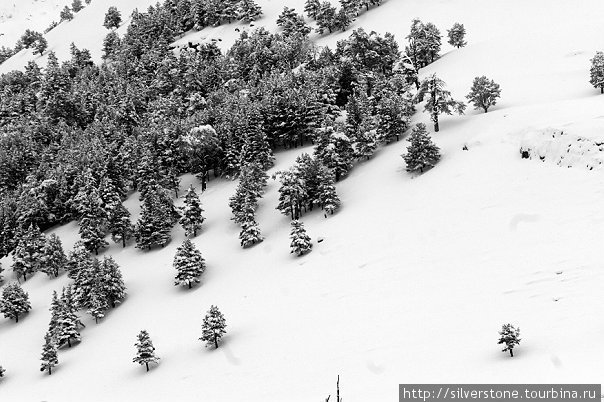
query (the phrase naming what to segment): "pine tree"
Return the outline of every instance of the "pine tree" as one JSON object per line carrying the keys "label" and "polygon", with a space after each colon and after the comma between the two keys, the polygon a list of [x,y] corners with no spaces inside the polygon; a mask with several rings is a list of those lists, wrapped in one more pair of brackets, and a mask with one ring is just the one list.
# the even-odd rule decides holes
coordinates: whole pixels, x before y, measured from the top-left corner
{"label": "pine tree", "polygon": [[73,19],[73,14],[68,6],[65,6],[63,10],[61,11],[60,16],[60,20],[63,21],[69,21]]}
{"label": "pine tree", "polygon": [[311,238],[307,234],[305,229],[303,223],[297,220],[291,222],[292,229],[290,235],[291,243],[290,247],[291,249],[290,253],[295,253],[298,257],[308,252],[312,249],[312,245]]}
{"label": "pine tree", "polygon": [[354,136],[355,140],[352,145],[355,157],[360,158],[365,158],[368,160],[374,153],[377,148],[377,134],[373,122],[369,119],[365,119],[358,128]]}
{"label": "pine tree", "polygon": [[71,289],[71,287],[63,288],[63,290],[60,303],[61,307],[58,315],[56,337],[58,347],[63,347],[66,342],[70,348],[72,340],[80,342],[81,338],[78,327],[81,323],[76,313],[77,310]]}
{"label": "pine tree", "polygon": [[186,239],[180,247],[178,247],[173,263],[174,268],[177,270],[177,274],[175,278],[175,285],[179,285],[186,286],[190,289],[194,283],[200,283],[199,277],[205,272],[205,262],[200,251],[195,247],[191,240]]}
{"label": "pine tree", "polygon": [[58,277],[60,271],[66,268],[67,258],[64,252],[60,238],[56,234],[52,233],[46,240],[46,243],[42,251],[42,260],[39,270],[51,277]]}
{"label": "pine tree", "polygon": [[83,189],[78,196],[80,203],[79,208],[81,215],[79,223],[79,232],[84,245],[90,252],[94,251],[98,256],[98,250],[109,245],[105,240],[105,233],[104,228],[106,221],[106,213],[102,207],[102,200],[98,191],[90,184]]}
{"label": "pine tree", "polygon": [[84,245],[82,241],[77,241],[74,245],[72,251],[69,252],[67,259],[67,265],[68,277],[75,280],[79,275],[81,271],[86,271],[92,262],[92,258],[87,250]]}
{"label": "pine tree", "polygon": [[431,23],[427,23],[425,24],[418,19],[413,19],[410,34],[406,37],[410,43],[406,48],[406,54],[412,62],[416,70],[426,66],[435,60],[438,56],[441,46],[441,36],[439,31],[435,25]]}
{"label": "pine tree", "polygon": [[292,220],[296,220],[300,217],[303,201],[307,198],[306,191],[303,181],[294,169],[289,169],[288,171],[278,172],[281,185],[279,189],[279,203],[276,208],[284,214],[290,216]]}
{"label": "pine tree", "polygon": [[34,274],[40,267],[42,259],[45,240],[44,236],[40,232],[37,226],[32,224],[28,228],[25,232],[21,234],[21,237],[17,244],[13,253],[13,263],[12,268],[18,278],[22,276],[26,280],[28,275],[30,276]]}
{"label": "pine tree", "polygon": [[143,199],[140,216],[135,228],[136,247],[143,249],[145,248],[150,249],[156,245],[164,246],[171,238],[171,229],[173,224],[173,220],[171,199],[166,190],[155,184],[147,190]]}
{"label": "pine tree", "polygon": [[500,96],[501,92],[500,85],[489,79],[485,76],[481,77],[476,77],[473,82],[470,92],[466,97],[469,101],[473,103],[475,109],[483,109],[486,114],[489,107],[494,106],[497,102],[497,100]]}
{"label": "pine tree", "polygon": [[318,27],[316,30],[319,34],[323,34],[326,28],[331,34],[335,28],[336,30],[336,9],[327,1],[323,1],[318,12],[315,16]]}
{"label": "pine tree", "polygon": [[516,328],[511,324],[503,324],[501,331],[499,331],[500,338],[497,344],[504,344],[505,346],[502,352],[509,351],[512,358],[513,356],[513,350],[515,346],[519,344],[521,340],[520,335],[520,328]]}
{"label": "pine tree", "polygon": [[341,201],[337,195],[332,172],[323,165],[320,165],[318,173],[318,181],[319,183],[317,197],[316,201],[326,213],[332,214],[341,206]]}
{"label": "pine tree", "polygon": [[102,284],[97,282],[92,288],[90,295],[89,308],[88,306],[87,313],[90,314],[95,320],[97,324],[99,319],[104,317],[106,311],[109,307],[105,296],[102,291]]}
{"label": "pine tree", "polygon": [[358,16],[360,8],[361,8],[361,1],[359,0],[340,0],[341,9],[348,15],[351,16]]}
{"label": "pine tree", "polygon": [[102,279],[101,283],[102,293],[106,299],[109,305],[113,308],[126,297],[126,287],[123,281],[123,278],[119,266],[112,257],[104,256],[100,269]]}
{"label": "pine tree", "polygon": [[339,9],[335,16],[334,21],[334,27],[339,30],[344,31],[349,27],[352,22],[352,18],[351,18],[349,13],[343,8],[342,8],[340,9]]}
{"label": "pine tree", "polygon": [[45,336],[45,341],[41,358],[41,364],[40,371],[47,371],[50,376],[52,373],[52,369],[59,363],[58,358],[57,347],[56,342],[53,336],[50,332],[47,332]]}
{"label": "pine tree", "polygon": [[114,31],[110,31],[106,36],[103,41],[103,54],[102,59],[109,59],[113,57],[120,47],[121,41],[119,35]]}
{"label": "pine tree", "polygon": [[219,347],[219,343],[226,332],[226,322],[223,315],[216,306],[212,305],[204,318],[202,328],[202,335],[199,340],[206,342],[206,347],[213,344],[217,348]]}
{"label": "pine tree", "polygon": [[149,370],[149,363],[153,363],[158,364],[158,360],[161,359],[155,355],[155,349],[148,333],[146,330],[141,330],[137,337],[137,342],[134,344],[137,349],[137,355],[133,358],[133,362],[141,365],[145,364],[148,373]]}
{"label": "pine tree", "polygon": [[6,370],[0,365],[0,378],[3,378],[5,374]]}
{"label": "pine tree", "polygon": [[249,23],[255,21],[260,18],[262,14],[262,10],[260,6],[256,4],[254,0],[241,0],[239,4],[239,8],[237,18],[244,21],[244,22]]}
{"label": "pine tree", "polygon": [[52,334],[52,336],[56,338],[58,331],[58,325],[60,314],[62,307],[60,299],[58,297],[57,291],[55,290],[52,297],[50,310],[51,314],[51,319],[50,319],[48,332]]}
{"label": "pine tree", "polygon": [[253,203],[247,198],[243,203],[241,213],[242,218],[241,229],[239,236],[241,247],[246,248],[260,242],[263,240],[258,224],[255,219],[255,208]]}
{"label": "pine tree", "polygon": [[82,0],[73,0],[72,3],[71,9],[76,13],[83,9],[84,7],[81,1]]}
{"label": "pine tree", "polygon": [[464,25],[459,23],[454,23],[453,27],[447,31],[449,40],[448,41],[449,44],[455,47],[460,48],[466,45],[468,43],[464,40],[466,32]]}
{"label": "pine tree", "polygon": [[320,0],[306,0],[304,10],[309,17],[309,18],[316,19],[318,14],[321,7],[321,5]]}
{"label": "pine tree", "polygon": [[2,292],[2,297],[0,300],[0,313],[3,313],[4,318],[15,319],[18,324],[20,314],[21,315],[27,313],[31,308],[28,293],[25,292],[18,283],[14,282],[5,286]]}
{"label": "pine tree", "polygon": [[103,185],[101,191],[102,206],[107,218],[107,228],[111,235],[114,242],[121,242],[123,247],[125,247],[127,242],[131,239],[134,233],[134,227],[131,222],[130,218],[131,214],[122,203],[120,194],[111,180],[108,179],[103,181]]}
{"label": "pine tree", "polygon": [[196,236],[198,230],[201,230],[202,224],[205,218],[201,215],[203,211],[199,197],[196,192],[194,187],[191,185],[187,191],[184,198],[184,206],[182,210],[180,221],[181,226],[185,229],[186,236]]}
{"label": "pine tree", "polygon": [[439,148],[432,142],[427,132],[425,124],[419,122],[412,130],[409,140],[410,144],[407,150],[407,154],[403,155],[403,157],[407,165],[406,170],[410,172],[419,170],[423,173],[424,169],[428,167],[432,167],[437,163],[440,158]]}
{"label": "pine tree", "polygon": [[590,77],[590,84],[594,86],[594,88],[600,88],[601,94],[604,93],[604,52],[598,51],[595,55],[591,60]]}
{"label": "pine tree", "polygon": [[422,102],[427,97],[424,109],[424,111],[429,112],[434,125],[435,132],[439,132],[439,115],[443,113],[450,115],[455,112],[461,115],[464,113],[466,106],[463,102],[456,101],[451,97],[451,93],[445,89],[445,83],[434,74],[423,80],[416,96],[416,103]]}
{"label": "pine tree", "polygon": [[103,26],[107,29],[114,29],[119,27],[122,21],[121,17],[121,13],[119,11],[115,6],[110,6],[105,16]]}

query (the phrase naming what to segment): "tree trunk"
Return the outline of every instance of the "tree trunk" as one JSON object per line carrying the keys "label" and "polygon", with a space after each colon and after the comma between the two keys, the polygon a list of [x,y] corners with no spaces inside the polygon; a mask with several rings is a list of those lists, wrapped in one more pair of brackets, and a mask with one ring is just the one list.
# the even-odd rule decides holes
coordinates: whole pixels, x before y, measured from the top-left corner
{"label": "tree trunk", "polygon": [[509,349],[511,357],[513,357],[513,349]]}
{"label": "tree trunk", "polygon": [[72,347],[71,346],[70,338],[67,339],[68,343],[68,347]]}
{"label": "tree trunk", "polygon": [[149,369],[149,363],[148,362],[144,363],[146,364],[146,370],[148,373]]}
{"label": "tree trunk", "polygon": [[438,117],[434,123],[434,128],[435,132],[439,132],[439,126]]}
{"label": "tree trunk", "polygon": [[127,247],[126,246],[126,242],[125,235],[122,234],[122,240],[123,248]]}
{"label": "tree trunk", "polygon": [[601,94],[604,94],[604,87],[599,88],[601,89]]}
{"label": "tree trunk", "polygon": [[52,373],[52,367],[49,366],[49,375],[53,374]]}
{"label": "tree trunk", "polygon": [[192,286],[190,281],[188,284],[188,288],[191,289]]}
{"label": "tree trunk", "polygon": [[18,323],[18,322],[19,317],[17,313],[15,317],[16,319],[16,323]]}
{"label": "tree trunk", "polygon": [[488,111],[488,107],[483,107],[485,113],[489,112]]}
{"label": "tree trunk", "polygon": [[216,349],[218,348],[217,336],[215,334],[214,336],[214,341]]}

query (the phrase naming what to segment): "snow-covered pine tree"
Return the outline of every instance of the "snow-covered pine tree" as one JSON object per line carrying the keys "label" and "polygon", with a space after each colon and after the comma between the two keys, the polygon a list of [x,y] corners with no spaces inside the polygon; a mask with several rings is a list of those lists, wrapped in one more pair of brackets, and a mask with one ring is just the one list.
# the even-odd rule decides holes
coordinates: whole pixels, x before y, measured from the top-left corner
{"label": "snow-covered pine tree", "polygon": [[79,276],[80,271],[88,269],[92,262],[92,258],[87,250],[84,245],[82,241],[77,241],[74,245],[72,250],[68,254],[66,267],[68,272],[68,277],[75,280]]}
{"label": "snow-covered pine tree", "polygon": [[83,9],[84,7],[81,0],[73,0],[72,3],[71,9],[72,9],[74,13],[76,13]]}
{"label": "snow-covered pine tree", "polygon": [[318,130],[315,143],[314,156],[322,162],[326,166],[334,171],[337,182],[349,172],[353,165],[352,163],[354,152],[352,148],[351,139],[344,133],[342,128],[338,127],[327,126]]}
{"label": "snow-covered pine tree", "polygon": [[73,19],[73,14],[71,10],[68,6],[65,6],[61,12],[60,13],[60,20],[61,22],[65,21],[69,21]]}
{"label": "snow-covered pine tree", "polygon": [[434,125],[435,132],[439,132],[439,115],[443,113],[450,115],[454,113],[463,114],[465,110],[466,106],[463,102],[457,101],[452,98],[450,91],[445,89],[445,83],[434,74],[421,81],[420,87],[415,98],[415,103],[420,103],[426,98],[426,102],[424,107],[424,111],[429,112]]}
{"label": "snow-covered pine tree", "polygon": [[289,24],[292,19],[294,19],[297,15],[294,8],[290,8],[286,6],[283,9],[283,10],[279,16],[278,17],[276,22],[278,26],[282,27],[282,29],[285,25]]}
{"label": "snow-covered pine tree", "polygon": [[79,199],[83,200],[80,205],[81,216],[79,223],[79,232],[84,245],[90,252],[94,251],[98,256],[98,250],[109,245],[105,240],[105,233],[104,228],[106,221],[106,214],[101,205],[102,201],[98,191],[91,184],[85,187],[83,196]]}
{"label": "snow-covered pine tree", "polygon": [[483,109],[486,114],[490,106],[494,106],[497,102],[497,100],[500,96],[501,92],[500,86],[492,80],[487,78],[485,75],[481,77],[476,77],[473,82],[470,92],[466,97],[469,101],[473,103],[475,109]]}
{"label": "snow-covered pine tree", "polygon": [[181,210],[180,224],[185,230],[186,236],[196,236],[198,230],[201,230],[202,224],[205,218],[202,215],[203,209],[198,195],[195,190],[195,189],[191,184],[184,197],[184,206]]}
{"label": "snow-covered pine tree", "polygon": [[49,323],[49,327],[48,331],[54,336],[56,336],[58,329],[58,325],[61,309],[61,302],[59,298],[56,290],[54,290],[53,293],[50,310],[51,314],[51,318]]}
{"label": "snow-covered pine tree", "polygon": [[406,54],[412,62],[416,70],[426,66],[435,60],[438,56],[441,46],[441,36],[439,31],[435,25],[431,23],[424,23],[418,19],[414,19],[412,22],[410,33],[406,38],[409,42],[409,44],[406,48],[405,52]]}
{"label": "snow-covered pine tree", "polygon": [[341,10],[343,10],[347,15],[352,16],[358,16],[360,10],[362,6],[361,4],[361,0],[340,0]]}
{"label": "snow-covered pine tree", "polygon": [[397,142],[408,128],[410,123],[410,116],[414,108],[410,93],[408,92],[404,95],[400,95],[392,91],[383,91],[377,104],[376,109],[377,131],[378,141],[383,141],[390,142],[394,136]]}
{"label": "snow-covered pine tree", "polygon": [[168,210],[170,206],[165,204],[166,196],[159,193],[162,192],[167,193],[164,189],[159,186],[155,185],[152,187],[148,188],[142,202],[141,213],[136,225],[135,230],[136,247],[142,249],[146,248],[150,250],[153,246],[158,245],[164,246],[171,239],[172,217],[170,211]]}
{"label": "snow-covered pine tree", "polygon": [[2,296],[0,300],[0,311],[4,316],[5,318],[12,319],[14,318],[18,324],[20,314],[21,315],[27,313],[31,308],[28,293],[25,292],[18,283],[14,282],[5,286],[2,292]]}
{"label": "snow-covered pine tree", "polygon": [[42,259],[45,240],[44,235],[40,233],[37,225],[31,224],[26,231],[22,233],[13,253],[13,263],[12,268],[18,278],[22,276],[26,280],[28,275],[31,276],[39,269]]}
{"label": "snow-covered pine tree", "polygon": [[291,241],[290,247],[291,249],[290,253],[294,253],[298,256],[302,256],[304,254],[308,252],[312,249],[312,243],[311,239],[307,234],[305,229],[303,223],[297,220],[293,220],[291,223],[292,228],[291,229],[290,237]]}
{"label": "snow-covered pine tree", "polygon": [[102,281],[101,280],[102,293],[106,299],[109,305],[113,308],[126,297],[126,287],[123,281],[123,278],[119,266],[112,257],[105,256],[101,264],[100,270]]}
{"label": "snow-covered pine tree", "polygon": [[304,10],[308,16],[309,18],[316,19],[318,14],[321,7],[321,5],[320,0],[306,0]]}
{"label": "snow-covered pine tree", "polygon": [[279,189],[279,203],[276,208],[284,214],[290,216],[292,220],[297,220],[301,214],[301,209],[304,201],[307,197],[306,190],[303,180],[294,168],[277,173],[281,185]]}
{"label": "snow-covered pine tree", "polygon": [[465,37],[466,31],[464,25],[456,22],[451,29],[447,31],[448,37],[448,43],[455,47],[460,48],[466,45]]}
{"label": "snow-covered pine tree", "polygon": [[502,325],[502,329],[499,332],[500,338],[497,344],[504,344],[505,346],[502,352],[509,351],[512,358],[513,356],[513,350],[515,346],[519,344],[521,340],[520,335],[520,328],[516,328],[511,324],[510,323]]}
{"label": "snow-covered pine tree", "polygon": [[136,356],[133,358],[133,362],[141,365],[145,365],[148,373],[149,369],[149,363],[153,363],[158,364],[159,357],[156,356],[155,352],[155,348],[149,335],[146,330],[141,330],[137,337],[137,341],[135,345],[137,352]]}
{"label": "snow-covered pine tree", "polygon": [[200,251],[195,246],[190,239],[186,239],[181,246],[177,248],[177,251],[173,262],[173,266],[177,271],[175,279],[175,286],[179,285],[186,286],[190,289],[194,283],[200,283],[200,277],[204,272],[206,267],[205,262]]}
{"label": "snow-covered pine tree", "polygon": [[122,245],[125,249],[127,243],[134,235],[135,228],[131,221],[130,217],[131,215],[129,211],[120,203],[114,210],[112,210],[108,220],[108,229],[111,234],[112,240],[116,243],[122,243]]}
{"label": "snow-covered pine tree", "polygon": [[349,13],[343,8],[342,8],[337,11],[337,12],[334,19],[334,28],[345,32],[352,22],[352,19]]}
{"label": "snow-covered pine tree", "polygon": [[109,307],[107,301],[107,299],[104,294],[101,283],[96,282],[92,287],[89,297],[89,306],[86,312],[91,315],[95,320],[97,324],[99,319],[104,317],[106,311]]}
{"label": "snow-covered pine tree", "polygon": [[427,132],[425,124],[419,122],[412,130],[409,140],[410,144],[407,149],[407,154],[403,155],[403,158],[407,165],[406,170],[410,172],[419,170],[423,173],[424,169],[434,166],[440,158],[440,153],[439,149],[432,141]]}
{"label": "snow-covered pine tree", "polygon": [[277,25],[283,28],[283,34],[286,36],[296,35],[307,36],[313,30],[305,23],[303,15],[296,14],[295,9],[286,7],[285,6],[277,21]]}
{"label": "snow-covered pine tree", "polygon": [[0,365],[0,378],[3,378],[5,375],[6,370],[1,366],[3,365]]}
{"label": "snow-covered pine tree", "polygon": [[222,3],[223,7],[220,13],[220,19],[225,20],[230,24],[233,20],[237,19],[238,13],[239,4],[239,0],[224,0],[220,2]]}
{"label": "snow-covered pine tree", "polygon": [[73,298],[73,294],[69,285],[68,287],[64,288],[62,294],[60,303],[61,307],[59,312],[57,324],[56,339],[58,347],[63,347],[66,342],[70,348],[72,340],[80,342],[81,338],[78,328],[81,323],[76,313],[77,309]]}
{"label": "snow-covered pine tree", "polygon": [[258,224],[255,219],[255,205],[247,198],[243,203],[241,213],[242,218],[241,229],[239,236],[241,247],[246,248],[260,242],[263,240]]}
{"label": "snow-covered pine tree", "polygon": [[51,277],[58,277],[60,271],[66,268],[67,258],[64,252],[60,238],[55,233],[49,235],[43,248],[41,265],[39,270]]}
{"label": "snow-covered pine tree", "polygon": [[53,335],[48,331],[45,336],[45,342],[43,348],[41,359],[41,364],[40,371],[47,371],[50,376],[52,373],[52,369],[59,363],[58,359],[57,346],[56,341]]}
{"label": "snow-covered pine tree", "polygon": [[114,31],[110,31],[106,36],[103,41],[103,49],[102,47],[103,52],[102,59],[111,59],[116,53],[120,46],[121,42],[119,35]]}
{"label": "snow-covered pine tree", "polygon": [[212,305],[204,318],[202,326],[202,335],[199,340],[206,342],[206,346],[213,345],[217,348],[219,347],[219,343],[226,332],[226,322],[224,316],[219,310],[217,306]]}
{"label": "snow-covered pine tree", "polygon": [[373,155],[377,148],[377,133],[372,120],[370,119],[365,119],[357,129],[354,135],[354,140],[352,147],[356,158],[366,158],[367,160]]}
{"label": "snow-covered pine tree", "polygon": [[594,86],[594,88],[599,88],[601,91],[601,93],[604,93],[604,52],[598,51],[591,60],[590,77],[590,84]]}
{"label": "snow-covered pine tree", "polygon": [[254,0],[240,0],[237,18],[244,21],[244,22],[249,23],[255,21],[260,18],[262,14],[262,10],[260,6],[256,4]]}
{"label": "snow-covered pine tree", "polygon": [[107,29],[115,29],[119,27],[122,21],[121,17],[121,13],[119,11],[116,6],[110,6],[105,16],[103,26]]}
{"label": "snow-covered pine tree", "polygon": [[316,201],[326,213],[332,214],[340,207],[341,203],[336,191],[333,174],[328,168],[323,165],[320,165],[317,176],[319,184]]}
{"label": "snow-covered pine tree", "polygon": [[336,21],[336,9],[331,3],[327,1],[323,1],[318,12],[315,17],[318,27],[316,30],[319,34],[323,34],[326,28],[331,34],[336,27],[335,23]]}

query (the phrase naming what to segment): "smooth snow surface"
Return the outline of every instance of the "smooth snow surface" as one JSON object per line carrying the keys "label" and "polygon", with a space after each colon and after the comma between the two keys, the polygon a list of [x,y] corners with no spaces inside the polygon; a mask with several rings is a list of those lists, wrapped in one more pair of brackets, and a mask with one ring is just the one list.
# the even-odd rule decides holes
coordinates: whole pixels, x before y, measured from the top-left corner
{"label": "smooth snow surface", "polygon": [[[502,100],[486,114],[469,109],[467,115],[444,117],[434,140],[445,155],[437,167],[418,177],[407,173],[401,156],[408,144],[403,140],[380,149],[371,160],[357,165],[349,177],[336,185],[344,207],[326,220],[318,210],[301,218],[315,243],[311,253],[298,259],[289,253],[289,219],[276,211],[278,182],[271,180],[256,216],[265,241],[245,251],[239,247],[238,227],[229,220],[228,197],[234,193],[236,182],[212,180],[201,198],[207,219],[202,232],[194,241],[209,265],[200,286],[190,290],[173,286],[172,259],[185,234],[177,227],[170,245],[148,252],[112,245],[107,251],[121,266],[130,296],[97,325],[86,315],[81,344],[59,352],[60,364],[50,377],[38,371],[51,294],[69,282],[65,275],[52,281],[40,273],[23,285],[31,298],[33,311],[17,323],[0,318],[0,363],[8,371],[0,384],[1,401],[238,401],[321,401],[334,392],[337,374],[344,401],[395,401],[399,383],[463,382],[468,383],[599,383],[604,375],[604,322],[601,311],[604,304],[604,177],[599,169],[569,168],[521,159],[520,146],[528,137],[549,127],[598,142],[604,116],[604,96],[588,84],[589,59],[604,46],[604,6],[600,0],[532,0],[389,0],[359,18],[347,33],[319,38],[319,43],[331,45],[357,28],[393,32],[402,44],[413,16],[435,23],[443,33],[458,20],[466,26],[468,46],[459,51],[443,45],[443,57],[421,73],[436,73],[445,80],[455,99],[464,99],[475,76],[485,75],[502,85]],[[95,0],[71,23],[74,30],[58,29],[48,41],[64,56],[71,40],[97,54],[104,32],[101,16],[111,2]],[[202,318],[213,303],[219,307],[227,321],[227,334],[219,350],[206,349],[200,341]],[[147,328],[162,361],[148,373],[132,362],[137,332]],[[511,358],[500,350],[497,332],[507,321],[520,327],[522,341]],[[255,25],[271,25],[285,4],[301,11],[303,1],[263,1],[265,17]],[[68,249],[77,239],[76,223],[54,229]],[[305,148],[278,153],[274,170],[287,168]],[[0,66],[3,72],[24,62],[24,54]],[[131,195],[126,207],[138,213],[138,194]],[[426,114],[419,111],[413,120],[432,127]],[[225,42],[235,40],[225,27],[217,32]],[[185,176],[180,189],[187,187],[195,179]],[[144,0],[124,2],[131,8]]]}

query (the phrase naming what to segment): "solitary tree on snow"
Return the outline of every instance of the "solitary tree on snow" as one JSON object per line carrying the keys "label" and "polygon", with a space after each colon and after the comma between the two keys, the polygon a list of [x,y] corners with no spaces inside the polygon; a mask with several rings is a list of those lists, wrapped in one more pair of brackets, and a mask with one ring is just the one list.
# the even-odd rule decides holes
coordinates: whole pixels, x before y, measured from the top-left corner
{"label": "solitary tree on snow", "polygon": [[2,296],[0,300],[0,312],[3,313],[6,318],[12,319],[14,318],[18,323],[19,315],[26,313],[31,309],[31,305],[29,301],[28,293],[25,292],[18,283],[14,282],[14,283],[9,284],[3,289]]}
{"label": "solitary tree on snow", "polygon": [[149,371],[149,363],[153,363],[158,364],[158,360],[161,359],[155,355],[155,349],[148,333],[146,330],[141,330],[137,337],[138,341],[134,344],[137,349],[137,355],[133,358],[133,362],[146,366],[147,372]]}
{"label": "solitary tree on snow", "polygon": [[468,43],[464,40],[466,32],[463,24],[455,23],[451,29],[447,31],[448,33],[448,39],[449,37],[448,43],[458,48],[465,46]]}
{"label": "solitary tree on snow", "polygon": [[52,373],[52,368],[58,364],[58,357],[56,340],[53,335],[48,331],[45,336],[45,341],[41,358],[41,364],[40,371],[47,371],[50,376]]}
{"label": "solitary tree on snow", "polygon": [[499,332],[500,338],[497,344],[504,344],[505,348],[501,350],[504,352],[509,351],[512,358],[513,356],[513,348],[521,342],[520,333],[520,329],[515,327],[511,324],[503,324],[501,331]]}
{"label": "solitary tree on snow", "polygon": [[226,324],[225,319],[223,315],[216,306],[212,305],[204,318],[202,326],[202,335],[199,339],[206,342],[206,347],[213,344],[218,349],[218,344],[222,337],[226,332],[225,328]]}
{"label": "solitary tree on snow", "polygon": [[193,244],[190,239],[186,239],[183,243],[177,250],[174,260],[173,265],[177,272],[175,279],[175,285],[181,285],[186,286],[190,289],[193,283],[200,283],[199,277],[202,275],[205,270],[205,262],[200,251]]}
{"label": "solitary tree on snow", "polygon": [[486,114],[489,107],[495,105],[501,93],[500,86],[492,80],[487,78],[485,75],[474,79],[470,92],[466,97],[469,101],[473,103],[475,109],[483,109]]}
{"label": "solitary tree on snow", "polygon": [[407,150],[407,154],[403,155],[403,158],[407,165],[406,170],[410,172],[418,170],[423,173],[424,169],[434,166],[440,158],[439,148],[433,143],[427,132],[425,124],[419,122],[412,130],[409,140],[410,144]]}
{"label": "solitary tree on snow", "polygon": [[604,52],[598,51],[595,55],[593,59],[591,59],[590,79],[590,83],[596,88],[600,88],[602,94],[604,91]]}
{"label": "solitary tree on snow", "polygon": [[426,101],[424,111],[429,112],[434,125],[434,131],[439,132],[439,116],[443,113],[450,115],[455,112],[461,115],[464,113],[466,106],[463,102],[457,101],[452,98],[450,91],[446,90],[444,81],[439,78],[434,73],[421,82],[420,87],[416,96],[416,103],[422,102],[427,97]]}
{"label": "solitary tree on snow", "polygon": [[291,242],[291,253],[294,253],[300,256],[310,251],[312,247],[312,243],[311,239],[307,234],[305,229],[303,223],[297,220],[291,222],[292,229],[290,234]]}

